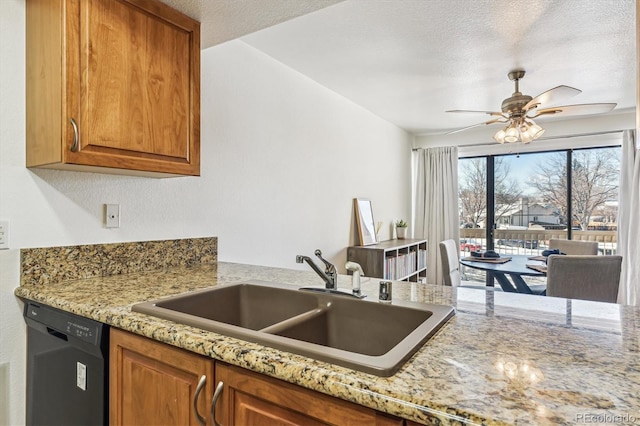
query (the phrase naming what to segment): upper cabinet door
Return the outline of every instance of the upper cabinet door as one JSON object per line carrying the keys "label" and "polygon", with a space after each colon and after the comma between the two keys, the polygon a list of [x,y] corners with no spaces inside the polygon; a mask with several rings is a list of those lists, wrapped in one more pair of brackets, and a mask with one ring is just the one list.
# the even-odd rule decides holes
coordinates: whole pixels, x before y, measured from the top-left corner
{"label": "upper cabinet door", "polygon": [[[61,82],[61,104],[46,108],[28,105],[38,95],[27,96],[28,126],[41,127],[38,122],[44,113],[48,121],[61,120],[59,136],[45,130],[31,138],[28,131],[27,152],[31,148],[38,152],[52,151],[57,158],[40,158],[28,155],[28,166],[42,166],[66,169],[95,171],[95,167],[113,169],[101,171],[137,174],[200,175],[199,121],[200,41],[199,23],[157,1],[143,0],[60,0],[57,6],[46,5],[40,0],[29,0],[27,6],[27,34],[33,37],[27,43],[27,84],[34,90],[43,89],[37,62],[45,62],[28,51],[39,41],[52,44],[54,39],[38,22],[46,19],[57,20],[62,33],[58,39],[63,60],[60,64]],[[51,148],[41,149],[48,144],[58,145],[60,153]],[[44,68],[55,73],[55,65],[46,64]],[[48,24],[55,32],[57,26]]]}

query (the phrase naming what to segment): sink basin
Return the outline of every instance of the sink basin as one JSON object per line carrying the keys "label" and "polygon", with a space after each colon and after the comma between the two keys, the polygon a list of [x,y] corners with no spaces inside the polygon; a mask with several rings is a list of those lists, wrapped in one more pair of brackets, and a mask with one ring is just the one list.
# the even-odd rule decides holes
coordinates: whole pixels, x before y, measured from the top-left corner
{"label": "sink basin", "polygon": [[391,376],[455,313],[454,307],[449,306],[395,301],[391,304],[382,304],[375,301],[361,300],[333,294],[300,291],[296,287],[283,284],[251,281],[244,283],[221,286],[134,305],[131,310],[237,338],[257,343],[380,376]]}
{"label": "sink basin", "polygon": [[258,285],[243,284],[213,288],[184,294],[153,302],[144,303],[134,306],[133,310],[214,331],[220,329],[209,327],[217,322],[252,330],[258,330],[311,310],[317,307],[317,299],[310,294],[288,289]]}
{"label": "sink basin", "polygon": [[368,303],[359,303],[355,300],[347,299],[331,301],[329,305],[319,310],[316,315],[278,331],[274,331],[277,335],[346,351],[373,356],[381,356],[388,352],[401,342],[409,332],[415,330],[432,316],[433,312],[390,305]]}

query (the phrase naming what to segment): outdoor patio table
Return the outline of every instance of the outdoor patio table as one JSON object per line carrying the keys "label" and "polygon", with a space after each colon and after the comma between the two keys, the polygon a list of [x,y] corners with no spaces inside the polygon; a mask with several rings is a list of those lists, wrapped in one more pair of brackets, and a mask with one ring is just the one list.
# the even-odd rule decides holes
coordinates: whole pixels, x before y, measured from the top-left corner
{"label": "outdoor patio table", "polygon": [[[487,271],[488,277],[494,277],[498,282],[504,291],[511,292],[516,292],[528,294],[535,294],[521,276],[545,276],[546,273],[536,270],[527,267],[527,264],[544,266],[546,262],[530,259],[531,255],[510,255],[502,257],[511,259],[503,263],[492,263],[485,261],[467,258],[460,259],[461,264],[475,269]],[[492,284],[492,279],[488,281]],[[511,279],[507,278],[507,274]]]}

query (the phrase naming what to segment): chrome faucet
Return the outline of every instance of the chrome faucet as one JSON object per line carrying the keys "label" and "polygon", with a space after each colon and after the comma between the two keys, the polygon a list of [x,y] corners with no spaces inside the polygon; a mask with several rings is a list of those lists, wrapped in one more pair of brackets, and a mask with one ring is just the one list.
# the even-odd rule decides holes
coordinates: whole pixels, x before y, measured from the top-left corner
{"label": "chrome faucet", "polygon": [[296,263],[302,263],[306,261],[309,266],[325,281],[326,286],[325,286],[327,290],[332,290],[337,289],[337,272],[335,266],[326,260],[322,256],[322,252],[318,249],[316,249],[314,254],[325,264],[325,271],[323,272],[308,256],[298,255],[296,257]]}

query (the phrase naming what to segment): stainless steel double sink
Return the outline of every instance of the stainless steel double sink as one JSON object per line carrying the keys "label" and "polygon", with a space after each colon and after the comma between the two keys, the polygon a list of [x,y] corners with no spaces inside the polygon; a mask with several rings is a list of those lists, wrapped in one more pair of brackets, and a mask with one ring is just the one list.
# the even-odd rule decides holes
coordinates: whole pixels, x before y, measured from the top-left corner
{"label": "stainless steel double sink", "polygon": [[338,295],[303,291],[284,284],[250,281],[243,283],[225,285],[133,305],[132,310],[138,312],[241,339],[380,376],[391,376],[456,312],[452,306],[399,302],[385,304]]}

